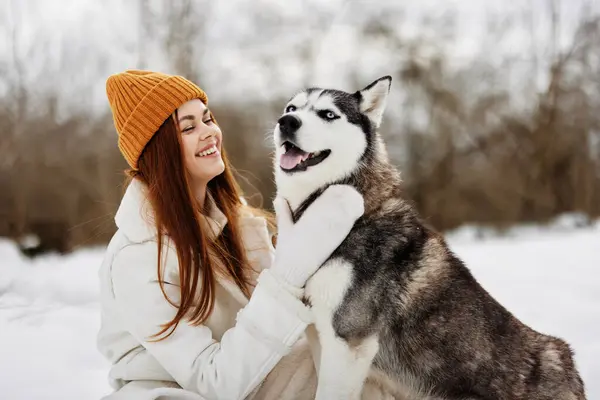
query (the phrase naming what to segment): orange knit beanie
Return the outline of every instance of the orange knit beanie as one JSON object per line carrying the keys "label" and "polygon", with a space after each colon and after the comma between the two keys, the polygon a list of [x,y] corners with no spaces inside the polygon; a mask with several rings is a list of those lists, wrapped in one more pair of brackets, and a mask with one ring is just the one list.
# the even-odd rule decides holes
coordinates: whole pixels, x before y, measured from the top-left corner
{"label": "orange knit beanie", "polygon": [[112,75],[107,79],[106,90],[108,99],[112,112],[114,124],[119,135],[118,144],[120,150],[128,163],[135,171],[138,167],[138,160],[144,148],[165,120],[174,113],[176,109],[186,102],[197,98],[207,105],[208,99],[203,90],[193,83],[180,76],[169,75],[157,72],[136,70],[128,70],[124,72]]}

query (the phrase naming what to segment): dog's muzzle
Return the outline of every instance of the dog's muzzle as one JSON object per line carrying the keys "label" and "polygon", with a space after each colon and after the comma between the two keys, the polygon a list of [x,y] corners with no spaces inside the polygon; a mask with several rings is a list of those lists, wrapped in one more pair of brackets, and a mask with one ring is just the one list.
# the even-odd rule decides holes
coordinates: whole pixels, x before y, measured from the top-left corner
{"label": "dog's muzzle", "polygon": [[296,116],[288,114],[281,117],[278,121],[280,133],[280,138],[282,142],[288,140],[294,142],[295,140],[295,135],[298,130],[302,125],[302,121]]}

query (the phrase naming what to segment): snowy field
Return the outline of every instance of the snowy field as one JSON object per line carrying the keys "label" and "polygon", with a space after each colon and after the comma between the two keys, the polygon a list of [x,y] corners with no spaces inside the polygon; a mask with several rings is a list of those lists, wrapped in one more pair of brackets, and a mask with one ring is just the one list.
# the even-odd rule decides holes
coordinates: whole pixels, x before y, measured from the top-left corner
{"label": "snowy field", "polygon": [[[1,398],[10,400],[59,399],[98,399],[110,390],[106,379],[108,366],[95,349],[95,336],[99,326],[98,291],[96,275],[102,256],[102,248],[80,251],[67,257],[47,256],[33,262],[25,260],[9,242],[0,242],[0,388]],[[600,399],[600,223],[585,227],[575,227],[577,218],[567,217],[546,228],[524,227],[513,230],[503,237],[494,237],[488,231],[476,236],[474,228],[462,229],[450,235],[450,243],[455,252],[466,260],[482,284],[522,320],[540,331],[560,336],[572,343],[587,389],[588,399]]]}

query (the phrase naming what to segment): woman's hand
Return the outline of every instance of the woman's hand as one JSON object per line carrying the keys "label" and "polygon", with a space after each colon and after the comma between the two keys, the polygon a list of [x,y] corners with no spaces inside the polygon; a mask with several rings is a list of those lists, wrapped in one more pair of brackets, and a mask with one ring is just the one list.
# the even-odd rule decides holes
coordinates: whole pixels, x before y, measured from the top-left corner
{"label": "woman's hand", "polygon": [[271,270],[277,277],[296,287],[303,287],[307,281],[345,239],[356,221],[364,212],[364,204],[362,195],[353,187],[348,185],[331,185],[309,206],[299,220],[294,224],[292,217],[292,213],[286,200],[278,196],[274,201],[274,206],[277,217],[277,245],[274,263]]}

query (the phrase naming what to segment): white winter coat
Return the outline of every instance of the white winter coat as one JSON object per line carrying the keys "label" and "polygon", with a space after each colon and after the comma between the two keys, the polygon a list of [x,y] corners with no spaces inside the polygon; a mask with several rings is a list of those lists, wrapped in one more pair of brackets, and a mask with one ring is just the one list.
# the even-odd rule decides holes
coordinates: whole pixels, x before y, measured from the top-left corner
{"label": "white winter coat", "polygon": [[[256,285],[250,298],[246,298],[236,285],[224,279],[218,279],[213,313],[202,326],[191,326],[182,321],[171,336],[159,342],[151,342],[146,339],[159,331],[161,325],[171,320],[177,311],[165,299],[157,281],[157,244],[150,206],[146,200],[144,184],[135,179],[127,189],[115,219],[118,229],[108,246],[99,274],[101,291],[101,328],[97,338],[99,351],[113,364],[108,377],[115,392],[104,400],[209,399],[311,399],[316,391],[316,374],[312,356],[304,334],[311,319],[310,312],[299,299],[302,294],[295,289],[283,286],[269,271],[274,253],[265,220],[246,212],[241,219],[241,232],[249,260],[256,271]],[[165,289],[170,298],[176,301],[179,297],[179,276],[177,255],[172,244],[165,240],[163,253]],[[207,195],[211,211],[203,223],[216,236],[228,221]]]}

